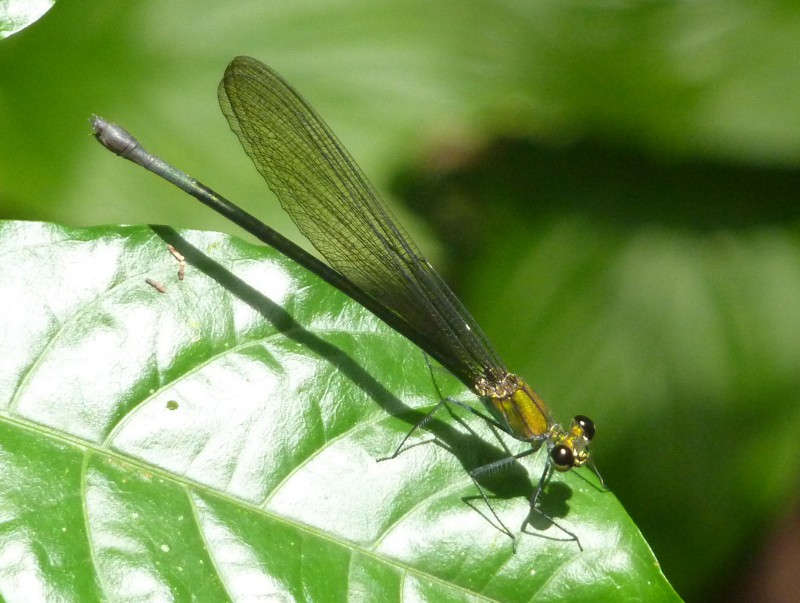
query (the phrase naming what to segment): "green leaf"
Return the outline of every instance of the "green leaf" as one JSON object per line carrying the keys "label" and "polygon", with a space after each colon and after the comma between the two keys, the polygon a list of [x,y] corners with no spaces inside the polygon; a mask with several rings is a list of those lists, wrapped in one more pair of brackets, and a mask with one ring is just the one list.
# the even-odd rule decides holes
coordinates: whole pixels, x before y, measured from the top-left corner
{"label": "green leaf", "polygon": [[[520,535],[515,553],[465,471],[504,456],[503,447],[474,416],[455,420],[441,412],[395,460],[375,461],[392,454],[406,432],[439,398],[422,352],[349,299],[272,250],[213,233],[141,227],[66,228],[50,224],[6,222],[0,226],[0,296],[3,300],[0,438],[3,594],[25,587],[29,599],[110,600],[146,599],[251,600],[268,595],[289,600],[620,600],[676,600],[646,543],[612,494],[588,470],[556,476],[544,492],[543,509],[579,538],[583,551],[559,529],[534,515],[530,533]],[[528,500],[543,466],[540,454],[483,482],[501,519],[515,530],[528,517]],[[432,374],[444,392],[469,400],[469,392],[438,368]],[[169,242],[187,257],[186,280],[177,280],[177,263],[165,248]],[[145,283],[146,278],[163,283],[164,294]]]}

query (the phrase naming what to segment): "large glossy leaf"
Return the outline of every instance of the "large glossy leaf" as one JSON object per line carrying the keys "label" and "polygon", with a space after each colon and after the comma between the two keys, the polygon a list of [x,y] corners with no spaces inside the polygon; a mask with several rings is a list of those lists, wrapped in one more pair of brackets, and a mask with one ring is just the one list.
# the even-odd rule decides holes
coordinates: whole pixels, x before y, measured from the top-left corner
{"label": "large glossy leaf", "polygon": [[[577,536],[583,549],[546,521],[533,516],[534,530],[518,536],[516,551],[476,491],[465,470],[503,456],[503,446],[474,418],[457,421],[442,412],[396,459],[378,463],[376,459],[390,455],[413,423],[439,399],[432,375],[445,394],[470,396],[450,375],[427,366],[422,352],[353,302],[275,252],[218,234],[145,227],[66,228],[49,224],[5,222],[0,229],[0,335],[2,339],[0,441],[2,538],[0,542],[0,591],[6,600],[264,600],[478,600],[669,600],[675,598],[650,551],[612,493],[603,490],[589,471],[557,476],[544,493],[543,508]],[[528,515],[528,500],[542,467],[538,456],[484,482],[501,519],[516,530]],[[177,264],[165,249],[170,242],[188,257],[186,280],[177,280]],[[164,283],[164,294],[145,283],[146,277]]]}

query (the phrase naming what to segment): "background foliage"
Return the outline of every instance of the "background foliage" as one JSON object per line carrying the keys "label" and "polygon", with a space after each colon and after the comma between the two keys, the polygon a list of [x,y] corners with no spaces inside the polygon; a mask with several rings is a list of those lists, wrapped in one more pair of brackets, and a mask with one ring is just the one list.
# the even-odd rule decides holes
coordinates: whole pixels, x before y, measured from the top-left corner
{"label": "background foliage", "polygon": [[257,2],[195,3],[180,10],[156,2],[60,2],[35,25],[1,42],[0,53],[0,216],[71,224],[156,223],[223,230],[227,227],[148,176],[103,153],[88,136],[87,116],[93,112],[121,122],[152,148],[289,233],[288,220],[263,203],[264,187],[218,113],[214,89],[229,58],[247,53],[274,65],[323,114],[379,188],[407,196],[415,216],[400,212],[437,265],[445,269],[509,365],[532,381],[562,420],[579,412],[593,416],[598,426],[596,457],[606,480],[640,526],[672,582],[687,599],[704,598],[747,587],[736,581],[774,533],[784,532],[797,500],[800,349],[800,274],[796,201],[800,144],[799,11],[789,2],[642,2],[421,3],[316,2],[276,7]]}

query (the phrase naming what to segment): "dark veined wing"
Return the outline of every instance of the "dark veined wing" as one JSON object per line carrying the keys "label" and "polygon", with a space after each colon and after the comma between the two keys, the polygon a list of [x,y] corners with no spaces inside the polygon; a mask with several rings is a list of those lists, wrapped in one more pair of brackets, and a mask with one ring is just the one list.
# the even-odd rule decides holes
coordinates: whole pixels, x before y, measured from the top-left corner
{"label": "dark veined wing", "polygon": [[279,201],[301,231],[331,266],[375,303],[387,307],[408,327],[404,332],[419,333],[420,337],[413,339],[468,385],[473,386],[480,377],[503,373],[505,369],[478,325],[430,265],[391,214],[361,170],[330,129],[310,105],[286,82],[267,66],[250,57],[237,57],[228,66],[218,91],[220,105],[232,129]]}

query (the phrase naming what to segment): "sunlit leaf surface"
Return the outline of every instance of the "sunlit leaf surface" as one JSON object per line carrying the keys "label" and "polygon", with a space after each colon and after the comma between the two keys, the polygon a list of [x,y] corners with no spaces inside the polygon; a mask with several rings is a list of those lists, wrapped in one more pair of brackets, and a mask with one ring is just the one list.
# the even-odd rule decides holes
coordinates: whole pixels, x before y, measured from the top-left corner
{"label": "sunlit leaf surface", "polygon": [[45,14],[54,5],[54,0],[0,0],[0,39],[7,37],[27,27],[35,22]]}

